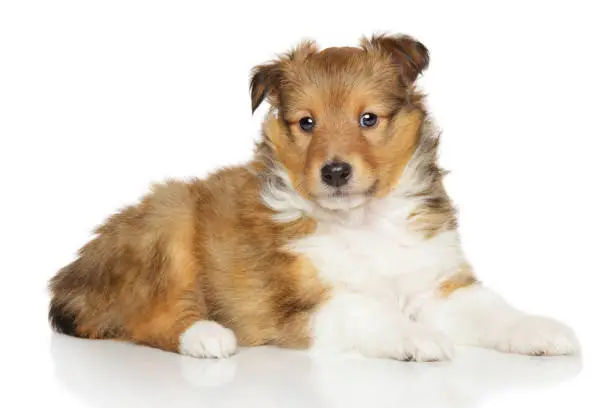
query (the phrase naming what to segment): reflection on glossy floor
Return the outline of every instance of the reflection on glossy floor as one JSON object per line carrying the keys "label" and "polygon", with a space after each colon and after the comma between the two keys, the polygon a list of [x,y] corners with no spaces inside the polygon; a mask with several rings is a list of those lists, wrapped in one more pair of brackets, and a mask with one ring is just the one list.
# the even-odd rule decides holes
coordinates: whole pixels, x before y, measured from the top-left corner
{"label": "reflection on glossy floor", "polygon": [[472,407],[489,406],[486,402],[496,402],[500,396],[524,396],[526,402],[531,401],[531,390],[554,393],[559,384],[573,380],[581,371],[581,358],[571,357],[543,358],[510,355],[479,349],[459,349],[455,361],[444,363],[420,364],[381,360],[350,358],[314,358],[300,352],[270,348],[243,349],[233,358],[226,360],[200,360],[137,346],[108,341],[89,341],[53,334],[51,340],[51,351],[55,373],[61,384],[79,399],[83,406],[102,407],[284,407],[446,407]]}

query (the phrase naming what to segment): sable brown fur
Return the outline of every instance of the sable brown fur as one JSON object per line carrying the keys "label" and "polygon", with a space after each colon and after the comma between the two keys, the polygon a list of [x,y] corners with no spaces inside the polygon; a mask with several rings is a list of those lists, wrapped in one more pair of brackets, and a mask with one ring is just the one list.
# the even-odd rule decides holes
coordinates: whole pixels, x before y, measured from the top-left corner
{"label": "sable brown fur", "polygon": [[172,182],[158,186],[136,206],[129,207],[112,217],[97,230],[97,237],[81,249],[77,260],[60,271],[51,281],[52,301],[49,317],[56,329],[67,334],[91,338],[113,338],[132,341],[176,352],[179,335],[194,322],[203,319],[215,320],[234,330],[241,345],[273,344],[290,347],[303,347],[309,344],[303,329],[310,312],[322,299],[325,293],[324,287],[308,273],[309,265],[281,249],[284,241],[302,236],[312,230],[313,222],[307,219],[288,224],[269,223],[270,212],[259,200],[258,178],[246,168],[225,169],[205,181],[197,180],[187,183]]}
{"label": "sable brown fur", "polygon": [[[253,111],[266,99],[277,113],[266,120],[262,140],[256,147],[254,159],[246,165],[221,170],[204,180],[172,181],[155,186],[138,204],[121,210],[96,230],[96,237],[82,248],[76,260],[58,272],[49,284],[52,296],[48,317],[56,330],[71,335],[96,339],[111,338],[139,343],[171,351],[178,351],[180,334],[198,320],[213,320],[234,331],[241,346],[270,344],[294,348],[307,347],[311,341],[309,329],[310,316],[327,297],[329,289],[317,278],[317,272],[307,258],[290,253],[287,244],[314,232],[318,222],[306,213],[289,222],[275,222],[276,212],[264,203],[261,196],[270,189],[295,191],[308,201],[316,192],[317,172],[331,154],[351,160],[363,186],[374,197],[383,197],[398,187],[407,165],[413,165],[414,184],[404,194],[423,197],[421,208],[406,217],[430,236],[456,225],[453,208],[441,184],[443,173],[436,165],[437,139],[425,131],[429,120],[413,81],[428,64],[429,56],[425,46],[406,36],[376,36],[362,42],[362,48],[346,47],[318,50],[313,42],[306,42],[272,62],[254,68],[250,85]],[[296,127],[306,102],[318,116],[326,118],[328,124],[308,138]],[[350,119],[371,105],[379,111],[380,125],[364,134]],[[278,177],[277,169],[287,170],[290,183]]]}

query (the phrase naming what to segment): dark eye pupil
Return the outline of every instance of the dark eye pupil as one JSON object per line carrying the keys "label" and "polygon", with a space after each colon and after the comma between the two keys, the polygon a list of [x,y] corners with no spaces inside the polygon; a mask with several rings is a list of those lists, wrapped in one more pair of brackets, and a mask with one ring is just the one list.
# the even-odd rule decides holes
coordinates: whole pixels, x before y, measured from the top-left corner
{"label": "dark eye pupil", "polygon": [[305,131],[311,131],[314,127],[314,119],[310,117],[305,117],[301,119],[300,118],[299,123],[300,127]]}
{"label": "dark eye pupil", "polygon": [[372,113],[365,113],[361,115],[360,121],[360,125],[363,127],[370,127],[374,126],[377,122],[377,115],[376,115]]}

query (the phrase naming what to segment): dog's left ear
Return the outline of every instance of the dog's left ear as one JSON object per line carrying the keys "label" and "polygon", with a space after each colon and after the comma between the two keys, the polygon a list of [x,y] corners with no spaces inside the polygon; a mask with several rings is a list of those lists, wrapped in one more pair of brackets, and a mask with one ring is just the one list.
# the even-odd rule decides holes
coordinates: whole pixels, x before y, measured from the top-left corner
{"label": "dog's left ear", "polygon": [[277,96],[281,77],[281,72],[280,61],[272,61],[272,62],[254,67],[251,74],[250,88],[252,112],[254,112],[267,96],[270,100],[274,100]]}
{"label": "dog's left ear", "polygon": [[372,50],[377,50],[391,55],[393,62],[398,66],[403,77],[410,82],[414,82],[420,73],[424,71],[428,66],[429,62],[429,53],[426,47],[420,42],[409,36],[399,34],[397,35],[377,35],[373,36],[369,39],[362,39],[361,44],[366,51]]}

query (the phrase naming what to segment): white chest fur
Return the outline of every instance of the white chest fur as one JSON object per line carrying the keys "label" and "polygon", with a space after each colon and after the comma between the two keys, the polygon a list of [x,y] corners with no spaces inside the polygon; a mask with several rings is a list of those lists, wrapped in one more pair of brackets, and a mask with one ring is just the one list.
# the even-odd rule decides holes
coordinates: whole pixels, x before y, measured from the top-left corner
{"label": "white chest fur", "polygon": [[293,250],[307,256],[319,271],[321,279],[335,289],[365,294],[387,302],[392,302],[403,309],[412,299],[433,289],[440,280],[457,272],[464,260],[456,231],[446,231],[428,239],[422,232],[411,229],[406,217],[407,212],[405,202],[400,208],[390,202],[375,208],[365,208],[362,214],[355,214],[351,219],[323,221],[319,223],[317,231],[311,236],[294,242],[292,246]]}

